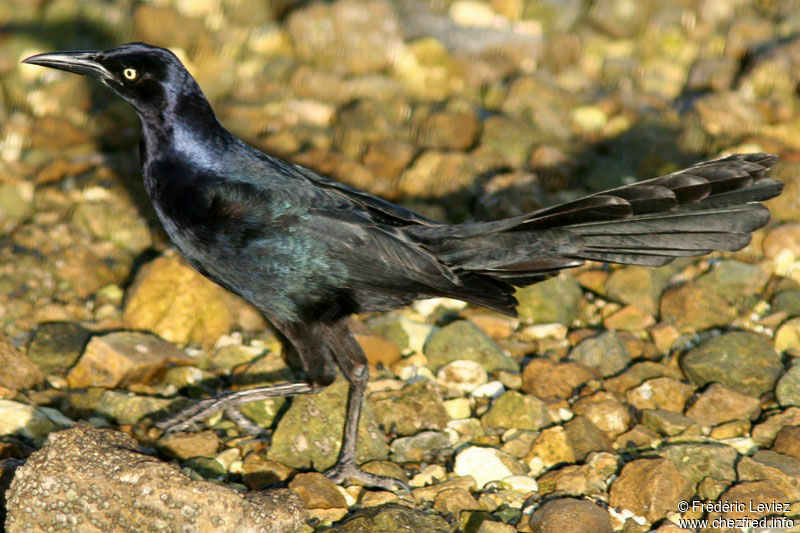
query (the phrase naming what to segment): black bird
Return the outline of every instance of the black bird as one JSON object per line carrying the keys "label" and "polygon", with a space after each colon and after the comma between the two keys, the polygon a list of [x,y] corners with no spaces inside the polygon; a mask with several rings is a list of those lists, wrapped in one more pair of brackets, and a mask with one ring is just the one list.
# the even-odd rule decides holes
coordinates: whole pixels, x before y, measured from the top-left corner
{"label": "black bird", "polygon": [[783,184],[766,176],[778,157],[766,154],[739,154],[698,164],[687,169],[505,220],[446,225],[257,150],[230,134],[220,123],[198,85],[172,51],[134,42],[106,51],[77,51],[40,54],[23,61],[85,75],[100,81],[133,106],[141,121],[141,161],[144,184],[165,230],[186,259],[203,275],[253,303],[294,346],[307,372],[307,381],[229,393],[200,402],[159,425],[167,430],[184,429],[217,410],[268,397],[317,392],[334,380],[337,365],[350,384],[343,442],[337,464],[325,474],[337,482],[350,478],[387,489],[400,483],[364,472],[356,465],[356,434],[368,376],[367,359],[349,331],[349,314],[391,310],[425,297],[451,297],[515,316],[514,287],[536,283],[565,268],[575,267],[589,260],[636,265],[661,266],[680,256],[698,256],[714,250],[738,251],[750,241],[750,232],[766,224],[771,214],[760,202],[780,194]]}

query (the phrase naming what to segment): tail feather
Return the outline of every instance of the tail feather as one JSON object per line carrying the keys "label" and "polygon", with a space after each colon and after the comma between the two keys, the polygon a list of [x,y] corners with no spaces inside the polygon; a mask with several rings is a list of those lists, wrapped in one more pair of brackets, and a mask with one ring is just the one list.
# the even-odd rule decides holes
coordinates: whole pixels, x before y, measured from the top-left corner
{"label": "tail feather", "polygon": [[[749,244],[751,232],[765,225],[770,217],[769,209],[759,203],[780,194],[783,184],[766,176],[777,161],[777,155],[759,154],[739,154],[704,162],[671,174],[605,191],[520,217],[482,224],[466,224],[448,228],[443,235],[440,229],[419,229],[418,236],[463,279],[493,279],[498,284],[521,286],[537,282],[562,269],[577,266],[588,260],[636,265],[657,266],[668,263],[676,257],[702,255],[715,250],[736,251]],[[508,291],[503,291],[504,304],[497,301],[488,306],[511,314]],[[481,302],[468,298],[470,289],[466,287],[457,296],[485,306],[489,296],[481,290]]]}

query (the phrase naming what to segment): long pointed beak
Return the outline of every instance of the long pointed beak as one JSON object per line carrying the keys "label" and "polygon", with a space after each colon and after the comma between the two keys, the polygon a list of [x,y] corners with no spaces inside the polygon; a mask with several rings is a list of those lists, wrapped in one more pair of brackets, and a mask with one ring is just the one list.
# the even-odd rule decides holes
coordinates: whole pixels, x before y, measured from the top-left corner
{"label": "long pointed beak", "polygon": [[95,59],[98,53],[97,51],[66,51],[64,52],[45,53],[32,56],[23,60],[22,63],[37,65],[48,67],[97,78],[105,78],[112,77],[111,73],[99,63]]}

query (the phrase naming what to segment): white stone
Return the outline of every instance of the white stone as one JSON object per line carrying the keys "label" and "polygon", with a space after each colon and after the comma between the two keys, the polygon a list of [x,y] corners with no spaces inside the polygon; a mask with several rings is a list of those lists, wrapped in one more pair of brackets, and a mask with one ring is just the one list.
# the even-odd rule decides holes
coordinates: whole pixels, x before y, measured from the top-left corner
{"label": "white stone", "polygon": [[471,393],[480,385],[487,383],[488,379],[488,374],[478,362],[469,360],[455,360],[442,367],[437,373],[436,377],[438,382],[447,392],[447,396],[456,397]]}
{"label": "white stone", "polygon": [[478,488],[483,488],[487,483],[500,480],[513,475],[522,473],[522,469],[518,462],[510,455],[498,449],[474,446],[470,446],[459,453],[455,458],[454,471],[458,476],[472,476],[476,481]]}

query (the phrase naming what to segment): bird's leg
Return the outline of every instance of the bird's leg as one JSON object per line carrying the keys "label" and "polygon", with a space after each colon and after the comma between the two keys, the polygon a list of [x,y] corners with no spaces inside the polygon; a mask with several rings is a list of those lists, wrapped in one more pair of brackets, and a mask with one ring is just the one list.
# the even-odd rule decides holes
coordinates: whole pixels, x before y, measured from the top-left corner
{"label": "bird's leg", "polygon": [[[157,423],[156,427],[167,432],[195,429],[198,422],[210,416],[221,409],[236,422],[241,424],[243,419],[236,409],[237,405],[265,399],[303,394],[313,394],[322,390],[334,381],[336,375],[335,364],[327,348],[322,341],[321,332],[322,326],[299,326],[273,321],[274,325],[284,334],[296,350],[307,372],[307,381],[278,384],[237,391],[223,393],[196,403]],[[251,424],[246,423],[242,425],[249,433],[254,429]]]}
{"label": "bird's leg", "polygon": [[379,487],[388,490],[399,488],[409,492],[409,487],[401,481],[393,478],[368,473],[358,467],[356,461],[358,430],[369,374],[367,359],[359,344],[354,339],[345,320],[342,320],[330,327],[326,335],[326,342],[338,363],[349,384],[346,413],[342,443],[336,464],[324,473],[335,483],[340,483],[348,479],[360,481],[369,486]]}
{"label": "bird's leg", "polygon": [[[156,427],[166,432],[192,430],[196,428],[198,422],[209,417],[216,412],[222,410],[229,414],[237,406],[249,402],[292,395],[316,393],[323,389],[325,385],[306,382],[294,382],[230,392],[226,392],[198,402],[156,423]],[[234,421],[237,421],[237,416],[233,415]]]}

